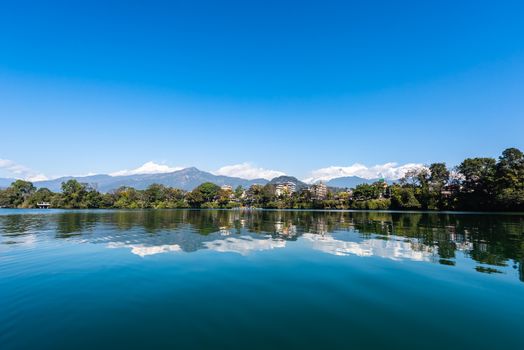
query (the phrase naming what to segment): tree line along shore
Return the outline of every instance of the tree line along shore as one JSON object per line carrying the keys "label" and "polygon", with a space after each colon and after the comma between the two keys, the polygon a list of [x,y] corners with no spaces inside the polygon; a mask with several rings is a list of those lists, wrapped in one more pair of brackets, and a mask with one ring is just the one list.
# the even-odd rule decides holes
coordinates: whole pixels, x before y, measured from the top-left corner
{"label": "tree line along shore", "polygon": [[445,163],[434,163],[426,167],[409,170],[403,178],[392,184],[388,184],[384,181],[378,181],[372,184],[362,184],[350,189],[328,188],[319,195],[317,191],[307,188],[289,191],[275,184],[253,185],[249,188],[221,186],[211,183],[203,183],[191,191],[185,191],[155,183],[143,190],[138,190],[131,187],[122,187],[107,193],[98,192],[96,187],[73,179],[62,183],[61,192],[53,192],[46,188],[36,188],[30,181],[16,180],[8,188],[0,190],[0,208],[32,208],[43,207],[73,209],[104,208],[126,208],[130,209],[147,208],[231,208],[244,207],[290,209],[355,209],[378,210],[392,209],[399,210],[458,210],[481,211],[524,211],[524,153],[515,148],[505,149],[498,159],[481,157],[466,159],[455,168],[449,169]]}

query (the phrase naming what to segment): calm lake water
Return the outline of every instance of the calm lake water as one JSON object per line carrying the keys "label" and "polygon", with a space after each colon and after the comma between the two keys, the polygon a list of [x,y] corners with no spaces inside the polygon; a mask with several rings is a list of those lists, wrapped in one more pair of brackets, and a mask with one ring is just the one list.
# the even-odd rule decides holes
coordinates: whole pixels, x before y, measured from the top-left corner
{"label": "calm lake water", "polygon": [[286,348],[311,349],[524,349],[524,215],[361,212],[166,210],[148,211],[91,211],[15,210],[1,209],[0,214],[0,349],[151,349],[156,348],[263,349]]}

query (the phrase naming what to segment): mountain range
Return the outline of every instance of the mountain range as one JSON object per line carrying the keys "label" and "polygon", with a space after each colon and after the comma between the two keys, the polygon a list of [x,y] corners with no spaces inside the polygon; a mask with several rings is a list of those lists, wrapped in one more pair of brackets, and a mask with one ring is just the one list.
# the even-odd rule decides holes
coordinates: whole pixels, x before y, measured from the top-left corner
{"label": "mountain range", "polygon": [[269,184],[276,185],[282,183],[291,182],[295,184],[297,190],[300,191],[300,190],[308,187],[308,185],[294,177],[285,175],[284,175],[272,179],[269,183]]}
{"label": "mountain range", "polygon": [[[367,179],[356,176],[349,176],[336,178],[330,180],[325,183],[328,187],[347,188],[354,188],[360,184],[371,184],[380,180],[379,178]],[[391,183],[391,181],[386,181],[387,183]]]}
{"label": "mountain range", "polygon": [[[225,185],[229,185],[234,188],[240,185],[246,188],[254,184],[264,185],[268,183],[275,184],[286,182],[293,182],[299,190],[308,186],[307,184],[291,176],[280,176],[269,181],[263,178],[250,180],[237,177],[233,177],[213,174],[208,172],[202,171],[194,167],[192,167],[168,173],[127,175],[126,176],[96,175],[79,177],[67,176],[50,180],[33,182],[38,189],[44,187],[56,192],[60,191],[62,182],[74,179],[82,183],[87,183],[93,186],[98,190],[102,192],[107,192],[123,186],[133,187],[137,189],[144,189],[154,183],[177,188],[189,191],[201,184],[205,182],[211,182],[220,186]],[[379,179],[366,179],[355,176],[348,177],[342,177],[333,179],[325,183],[328,187],[353,188],[358,184],[367,183],[372,183]],[[15,179],[0,178],[0,188],[8,187]]]}
{"label": "mountain range", "polygon": [[133,187],[137,189],[144,189],[154,183],[177,188],[189,191],[201,184],[205,182],[211,182],[220,186],[225,185],[249,187],[254,184],[265,184],[269,181],[265,179],[259,179],[249,180],[236,177],[231,177],[219,175],[215,175],[208,172],[202,171],[194,167],[192,167],[168,173],[150,174],[142,174],[121,176],[97,175],[82,177],[64,177],[52,180],[35,182],[35,186],[40,187],[46,187],[53,191],[59,191],[62,182],[72,179],[75,179],[83,183],[87,183],[92,185],[102,192],[106,192],[125,186]]}

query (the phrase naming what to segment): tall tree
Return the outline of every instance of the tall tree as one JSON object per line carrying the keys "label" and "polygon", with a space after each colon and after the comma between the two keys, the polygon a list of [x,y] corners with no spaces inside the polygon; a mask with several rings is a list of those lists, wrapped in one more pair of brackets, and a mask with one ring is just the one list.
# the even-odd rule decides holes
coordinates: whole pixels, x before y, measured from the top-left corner
{"label": "tall tree", "polygon": [[79,183],[76,179],[72,179],[62,183],[62,205],[67,208],[99,208],[102,198],[101,194],[97,191],[94,187],[84,183]]}
{"label": "tall tree", "polygon": [[429,196],[428,209],[437,209],[448,208],[449,206],[446,200],[447,198],[442,196],[442,191],[445,185],[449,183],[450,177],[450,173],[447,168],[445,163],[432,163],[429,167],[429,174],[430,172],[429,181]]}
{"label": "tall tree", "polygon": [[501,209],[520,210],[524,210],[524,154],[519,150],[515,148],[509,148],[504,150],[496,166],[496,198],[497,204]]}
{"label": "tall tree", "polygon": [[394,185],[391,189],[391,204],[394,209],[420,209],[421,205],[415,196],[415,192],[414,188],[410,186],[406,186],[402,187],[398,185]]}
{"label": "tall tree", "polygon": [[19,207],[23,206],[30,197],[36,190],[35,186],[31,182],[22,180],[17,180],[10,185],[10,191],[8,191],[9,199],[11,206],[15,207]]}
{"label": "tall tree", "polygon": [[467,158],[457,168],[458,172],[462,175],[464,180],[462,182],[463,188],[461,202],[461,206],[466,209],[485,210],[493,208],[493,197],[495,181],[496,165],[495,159],[491,158]]}
{"label": "tall tree", "polygon": [[209,182],[207,182],[200,185],[191,191],[187,196],[187,200],[190,206],[198,208],[202,206],[205,203],[209,203],[215,201],[217,198],[220,190],[219,186]]}
{"label": "tall tree", "polygon": [[432,163],[429,168],[430,175],[429,180],[431,184],[434,188],[438,188],[439,190],[449,182],[450,173],[447,168],[445,163]]}
{"label": "tall tree", "polygon": [[72,179],[65,182],[63,182],[61,186],[62,190],[62,194],[65,207],[74,208],[82,208],[83,200],[86,193],[86,184],[80,184],[76,179]]}
{"label": "tall tree", "polygon": [[243,198],[244,194],[244,188],[240,185],[238,185],[234,191],[234,194],[235,198],[239,200]]}

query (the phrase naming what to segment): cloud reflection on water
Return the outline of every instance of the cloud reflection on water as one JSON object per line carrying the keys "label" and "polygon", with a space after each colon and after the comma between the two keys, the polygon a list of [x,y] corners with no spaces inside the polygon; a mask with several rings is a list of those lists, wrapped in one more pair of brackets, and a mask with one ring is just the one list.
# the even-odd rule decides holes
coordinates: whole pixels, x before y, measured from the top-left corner
{"label": "cloud reflection on water", "polygon": [[5,255],[16,249],[36,249],[71,244],[99,244],[112,249],[127,249],[133,254],[141,257],[184,252],[209,251],[247,255],[297,249],[315,251],[338,256],[379,257],[398,261],[403,260],[440,263],[450,266],[478,264],[480,272],[489,271],[481,267],[491,266],[498,271],[515,270],[520,279],[524,280],[523,258],[524,254],[524,215],[425,213],[365,212],[343,212],[240,210],[222,211],[218,210],[100,211],[62,211],[6,210],[0,216],[0,254]]}
{"label": "cloud reflection on water", "polygon": [[[362,257],[367,257],[376,256],[396,260],[430,261],[434,253],[434,249],[430,247],[420,245],[412,241],[399,240],[394,238],[386,240],[373,238],[364,240],[360,242],[352,241],[345,241],[337,239],[330,235],[320,235],[308,233],[302,235],[302,239],[309,242],[309,246],[313,249],[321,251],[330,254],[340,256],[354,255]],[[412,247],[417,244],[418,251]]]}
{"label": "cloud reflection on water", "polygon": [[108,249],[109,248],[130,248],[132,253],[142,257],[164,253],[173,252],[178,252],[182,250],[180,246],[176,244],[169,245],[167,244],[163,245],[151,246],[127,244],[122,243],[118,242],[111,242],[106,245]]}

